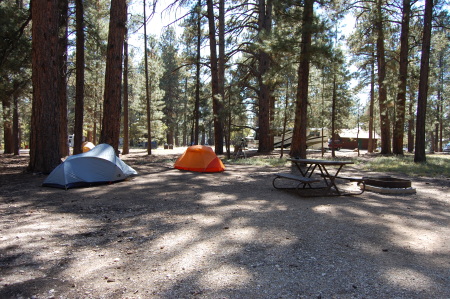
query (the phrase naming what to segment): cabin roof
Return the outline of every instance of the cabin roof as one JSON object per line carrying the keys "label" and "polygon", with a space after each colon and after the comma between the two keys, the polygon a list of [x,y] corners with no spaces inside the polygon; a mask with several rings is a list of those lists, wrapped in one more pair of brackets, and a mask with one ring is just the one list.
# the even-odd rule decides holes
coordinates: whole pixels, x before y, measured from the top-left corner
{"label": "cabin roof", "polygon": [[[357,128],[353,129],[345,129],[339,130],[339,132],[338,133],[341,138],[355,138],[353,139],[359,138],[363,138],[368,139],[369,137],[369,132],[365,130],[359,129],[359,134]],[[374,133],[372,137],[375,139],[379,139],[380,137],[378,134]]]}

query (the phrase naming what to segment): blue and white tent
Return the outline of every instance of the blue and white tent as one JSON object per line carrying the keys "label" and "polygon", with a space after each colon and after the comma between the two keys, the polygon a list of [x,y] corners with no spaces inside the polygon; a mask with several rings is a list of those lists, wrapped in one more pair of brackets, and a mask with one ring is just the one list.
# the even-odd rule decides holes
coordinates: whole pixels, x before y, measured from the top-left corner
{"label": "blue and white tent", "polygon": [[68,157],[65,161],[53,170],[43,183],[44,186],[68,189],[68,188],[88,186],[110,183],[124,180],[130,176],[138,174],[133,168],[124,163],[121,159],[117,157],[113,148],[107,144],[99,144],[88,152]]}

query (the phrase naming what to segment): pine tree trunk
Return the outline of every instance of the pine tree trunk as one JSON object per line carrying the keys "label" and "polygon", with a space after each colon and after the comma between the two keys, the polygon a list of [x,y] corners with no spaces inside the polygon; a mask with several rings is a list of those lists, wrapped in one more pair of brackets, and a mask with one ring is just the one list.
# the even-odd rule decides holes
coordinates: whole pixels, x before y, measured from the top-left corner
{"label": "pine tree trunk", "polygon": [[285,102],[283,116],[283,121],[282,136],[280,150],[280,158],[282,158],[284,154],[284,147],[285,135],[287,127],[287,121],[288,121],[287,117],[287,113],[289,105],[290,86],[289,85],[290,81],[288,77],[286,81],[285,94]]}
{"label": "pine tree trunk", "polygon": [[[271,129],[271,110],[272,99],[270,87],[268,85],[265,81],[266,74],[270,68],[270,56],[263,50],[259,50],[258,61],[259,66],[258,71],[259,99],[258,125],[259,131],[259,140],[258,151],[263,153],[273,151],[273,141]],[[258,28],[260,37],[262,42],[263,36],[269,34],[271,30],[272,16],[272,0],[266,0],[268,1],[261,0],[259,3],[259,15]]]}
{"label": "pine tree trunk", "polygon": [[[124,72],[123,77],[124,75],[123,92],[123,104],[124,108],[123,121],[123,147],[122,154],[127,155],[125,154],[129,154],[129,119],[128,115],[129,111],[128,94],[128,45],[127,38],[125,38],[124,45]],[[128,32],[129,31],[126,31],[126,37]]]}
{"label": "pine tree trunk", "polygon": [[382,12],[382,5],[381,0],[377,0],[377,19],[375,25],[376,32],[377,36],[377,51],[378,73],[378,94],[380,114],[381,154],[391,154],[391,144],[390,123],[387,100],[387,93],[385,80],[386,78],[386,64],[385,57],[384,34]]}
{"label": "pine tree trunk", "polygon": [[369,126],[368,130],[369,130],[368,151],[370,153],[372,153],[374,149],[375,148],[373,140],[374,134],[373,135],[374,127],[374,110],[375,88],[375,53],[373,53],[371,64],[371,76],[370,93],[369,114]]}
{"label": "pine tree trunk", "polygon": [[4,98],[2,102],[3,118],[3,125],[4,147],[4,154],[12,154],[14,150],[13,137],[12,127],[13,123],[12,118],[12,109],[11,100],[12,96],[8,94],[3,96],[5,97]]}
{"label": "pine tree trunk", "polygon": [[59,68],[58,83],[58,96],[60,103],[60,122],[59,129],[60,157],[62,158],[70,155],[70,151],[68,141],[68,123],[67,92],[67,56],[68,34],[68,0],[60,0],[59,3],[60,16],[59,31],[60,33],[58,45]]}
{"label": "pine tree trunk", "polygon": [[432,24],[433,0],[425,0],[425,8],[424,23],[422,47],[422,52],[419,85],[416,126],[416,134],[415,151],[414,162],[419,163],[426,162],[426,155],[425,151],[426,147],[425,141],[426,129],[426,112],[427,100],[428,86],[429,66],[430,52],[431,36]]}
{"label": "pine tree trunk", "polygon": [[333,70],[334,74],[333,75],[333,85],[332,100],[332,104],[331,123],[331,136],[332,154],[333,159],[335,156],[335,142],[337,138],[336,137],[336,129],[335,125],[337,97],[336,92],[336,69],[334,66]]}
{"label": "pine tree trunk", "polygon": [[199,144],[199,136],[200,132],[199,127],[200,112],[199,114],[200,104],[200,72],[201,54],[200,49],[201,51],[201,17],[202,19],[201,10],[201,0],[198,0],[197,9],[197,15],[198,13],[197,20],[197,44],[196,67],[196,78],[195,97],[194,114],[193,112],[194,118],[194,135],[193,142],[195,145]]}
{"label": "pine tree trunk", "polygon": [[303,19],[302,40],[300,52],[300,64],[298,70],[298,85],[296,99],[295,121],[294,126],[293,135],[290,153],[292,157],[306,158],[306,149],[307,127],[308,124],[307,119],[308,95],[309,83],[310,57],[311,52],[312,28],[314,9],[313,11],[314,0],[305,0],[305,4],[303,12]]}
{"label": "pine tree trunk", "polygon": [[100,143],[106,143],[112,146],[118,154],[121,117],[121,94],[122,72],[122,64],[123,46],[125,34],[125,30],[127,15],[127,7],[126,0],[112,0],[111,5],[107,52],[104,99],[103,112],[102,127],[100,139]]}
{"label": "pine tree trunk", "polygon": [[399,79],[398,91],[396,103],[396,116],[393,137],[393,153],[399,155],[403,155],[403,145],[404,129],[405,117],[406,95],[406,91],[408,72],[409,42],[408,44],[409,34],[409,27],[411,4],[411,0],[403,0],[403,12],[401,33],[400,40],[401,47],[400,52]]}
{"label": "pine tree trunk", "polygon": [[[435,125],[435,142],[434,149],[435,151],[439,151],[439,122],[436,122]],[[438,113],[439,111],[439,107],[437,111]]]}
{"label": "pine tree trunk", "polygon": [[413,93],[411,90],[410,97],[408,108],[408,113],[409,117],[408,120],[408,128],[407,139],[408,143],[407,148],[408,146],[408,152],[411,153],[414,151],[414,145],[415,141],[414,136],[414,123],[415,125],[413,108],[414,104],[414,91]]}
{"label": "pine tree trunk", "polygon": [[84,26],[84,13],[83,0],[75,0],[76,6],[76,81],[75,112],[74,139],[73,153],[78,154],[82,153],[82,147],[84,132],[83,133],[84,95],[84,76],[85,60],[84,49],[85,45]]}
{"label": "pine tree trunk", "polygon": [[[218,30],[218,74],[219,92],[221,100],[222,111],[219,116],[222,124],[222,134],[226,139],[228,138],[226,132],[224,128],[226,121],[226,115],[223,108],[225,101],[225,5],[224,0],[219,0],[219,7]],[[226,151],[229,152],[230,148],[229,144],[225,143]],[[230,133],[228,130],[228,134]],[[223,148],[222,151],[223,154]]]}
{"label": "pine tree trunk", "polygon": [[14,155],[20,155],[20,142],[19,121],[19,110],[18,103],[19,99],[17,93],[14,93],[13,100],[13,126],[12,130],[13,140],[13,151]]}
{"label": "pine tree trunk", "polygon": [[214,136],[215,154],[223,154],[223,137],[222,104],[223,99],[220,94],[219,79],[218,67],[217,54],[215,32],[215,22],[213,4],[212,0],[207,0],[207,10],[209,29],[210,50],[211,72],[212,101],[213,103],[214,125]]}
{"label": "pine tree trunk", "polygon": [[152,154],[151,139],[152,141],[151,118],[151,98],[150,94],[151,90],[151,86],[149,81],[148,62],[148,47],[146,23],[146,0],[143,1],[144,23],[144,52],[145,74],[145,78],[146,106],[147,128],[147,154],[150,155]]}
{"label": "pine tree trunk", "polygon": [[439,132],[437,137],[438,139],[438,151],[441,152],[443,151],[443,136],[444,124],[443,119],[445,118],[444,109],[443,99],[444,81],[444,60],[443,53],[442,50],[439,56],[439,82],[437,98],[437,122],[439,126]]}
{"label": "pine tree trunk", "polygon": [[32,69],[33,97],[30,142],[30,159],[28,170],[34,172],[50,173],[53,169],[61,163],[60,156],[59,131],[60,109],[60,102],[58,98],[58,71],[59,63],[57,55],[58,49],[59,9],[57,0],[51,0],[47,1],[39,1],[33,2],[32,9],[33,26],[32,27]]}

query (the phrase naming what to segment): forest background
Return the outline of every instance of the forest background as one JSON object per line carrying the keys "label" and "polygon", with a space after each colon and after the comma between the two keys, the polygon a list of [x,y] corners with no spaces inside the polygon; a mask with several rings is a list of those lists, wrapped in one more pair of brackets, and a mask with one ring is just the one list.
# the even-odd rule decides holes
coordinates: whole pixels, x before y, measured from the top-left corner
{"label": "forest background", "polygon": [[[74,153],[80,153],[83,136],[94,144],[105,142],[127,155],[130,146],[146,145],[151,155],[151,143],[180,145],[199,144],[215,145],[216,153],[229,152],[232,144],[257,130],[259,137],[258,152],[270,152],[273,148],[274,131],[292,128],[295,133],[290,155],[306,156],[306,128],[327,128],[332,135],[343,129],[360,128],[381,136],[381,154],[415,152],[416,163],[426,161],[425,150],[440,151],[449,139],[449,15],[445,1],[282,1],[175,1],[167,4],[165,13],[181,12],[173,24],[167,24],[160,35],[149,34],[146,24],[150,18],[156,18],[155,2],[115,0],[34,1],[31,8],[29,1],[5,0],[0,2],[0,76],[1,118],[0,145],[6,153],[19,154],[19,148],[30,148],[30,171],[50,172],[69,152],[68,135],[74,134]],[[350,35],[340,33],[342,21],[346,15],[355,20],[355,27]]]}

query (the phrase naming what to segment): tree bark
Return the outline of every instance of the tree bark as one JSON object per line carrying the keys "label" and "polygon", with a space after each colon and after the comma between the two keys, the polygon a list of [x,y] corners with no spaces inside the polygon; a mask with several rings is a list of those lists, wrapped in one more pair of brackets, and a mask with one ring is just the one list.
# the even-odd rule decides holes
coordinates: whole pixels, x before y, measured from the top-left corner
{"label": "tree bark", "polygon": [[[227,137],[231,132],[228,130],[224,130],[225,123],[227,118],[223,111],[223,107],[225,102],[225,44],[225,0],[219,0],[219,7],[218,30],[218,74],[219,92],[221,99],[222,111],[219,116],[221,120],[222,126],[222,135],[226,137],[228,141],[230,136]],[[225,142],[226,151],[229,152],[230,150],[230,144],[227,142]],[[223,154],[223,148],[222,151]]]}
{"label": "tree bark", "polygon": [[2,96],[5,98],[2,100],[3,120],[3,126],[4,148],[4,154],[11,154],[14,152],[13,133],[12,126],[13,128],[13,118],[12,113],[13,109],[12,108],[11,101],[12,95],[8,94]]}
{"label": "tree bark", "polygon": [[30,159],[28,170],[34,172],[50,173],[53,169],[61,163],[60,156],[59,131],[60,109],[60,103],[57,92],[58,88],[58,68],[59,66],[57,54],[58,51],[59,9],[57,0],[49,0],[47,1],[34,1],[32,7],[32,16],[33,20],[32,33],[32,69],[33,97],[30,142]]}
{"label": "tree bark", "polygon": [[375,23],[375,27],[377,35],[377,39],[376,43],[377,47],[378,78],[378,94],[380,114],[380,123],[381,145],[381,154],[392,154],[391,145],[390,122],[388,110],[386,85],[385,81],[386,77],[386,62],[385,57],[384,34],[383,24],[382,9],[382,5],[381,0],[377,0],[377,18]]}
{"label": "tree bark", "polygon": [[335,123],[336,115],[337,93],[336,95],[337,90],[336,83],[336,67],[333,67],[333,73],[334,71],[333,78],[333,83],[332,102],[331,123],[331,137],[332,153],[332,157],[335,158],[335,150],[336,131]]}
{"label": "tree bark", "polygon": [[13,151],[14,155],[20,155],[20,141],[19,120],[19,110],[18,103],[19,99],[17,94],[15,93],[13,96],[13,126],[12,130],[13,140]]}
{"label": "tree bark", "polygon": [[144,9],[143,7],[144,13],[144,53],[145,73],[145,77],[146,105],[147,127],[147,154],[150,155],[152,154],[151,142],[152,138],[151,121],[151,104],[149,80],[148,65],[148,47],[146,23],[146,2],[145,0],[143,1]]}
{"label": "tree bark", "polygon": [[128,34],[128,30],[126,30],[126,37],[124,43],[124,72],[123,77],[124,75],[123,92],[123,104],[124,108],[123,119],[123,145],[122,154],[129,154],[129,119],[128,115],[129,111],[128,90],[128,44],[127,40]]}
{"label": "tree bark", "polygon": [[223,154],[223,147],[224,143],[223,138],[223,120],[222,111],[223,103],[222,105],[223,98],[221,98],[219,83],[219,77],[217,55],[216,43],[215,30],[215,21],[213,5],[213,0],[207,0],[207,12],[209,29],[210,51],[211,76],[212,98],[213,105],[214,123],[214,136],[215,154]]}
{"label": "tree bark", "polygon": [[426,147],[425,141],[426,129],[426,111],[428,87],[429,66],[431,37],[432,24],[433,0],[425,0],[425,6],[424,23],[422,47],[421,65],[420,70],[419,87],[417,108],[416,131],[415,151],[414,162],[419,163],[426,162],[426,155],[425,151]]}
{"label": "tree bark", "polygon": [[288,77],[286,81],[285,94],[285,99],[283,117],[283,122],[282,135],[280,151],[280,158],[282,158],[284,154],[284,147],[285,135],[287,127],[287,121],[288,121],[287,117],[287,113],[289,105],[290,85],[289,86],[290,81]]}
{"label": "tree bark", "polygon": [[[270,68],[270,57],[268,53],[261,49],[258,54],[258,68],[259,102],[258,122],[259,136],[258,152],[269,152],[273,150],[273,141],[271,129],[271,99],[272,99],[270,87],[265,81],[266,75]],[[267,35],[271,32],[272,14],[272,0],[261,0],[259,3],[259,17],[258,22],[259,38],[262,43],[265,35]]]}
{"label": "tree bark", "polygon": [[413,109],[414,103],[413,98],[414,100],[414,92],[412,91],[411,90],[410,97],[408,108],[408,115],[409,113],[408,122],[408,130],[407,137],[408,143],[407,148],[408,146],[408,152],[411,153],[414,151],[414,145],[415,141],[414,136],[414,129],[415,131],[414,124],[415,124],[414,113]]}
{"label": "tree bark", "polygon": [[398,91],[396,103],[396,116],[393,137],[393,153],[399,155],[403,155],[403,147],[404,127],[405,119],[406,97],[406,91],[408,72],[409,45],[408,41],[409,37],[409,28],[411,5],[411,0],[403,0],[403,11],[401,32],[400,41],[400,54],[399,77]]}
{"label": "tree bark", "polygon": [[445,88],[444,83],[444,64],[445,66],[443,54],[444,56],[443,50],[439,55],[438,61],[439,67],[438,91],[437,98],[437,121],[438,125],[437,140],[438,138],[437,145],[438,151],[441,152],[443,151],[443,136],[444,124],[443,119],[445,118],[443,94],[444,88]]}
{"label": "tree bark", "polygon": [[[439,122],[438,122],[436,123],[435,124],[435,138],[434,151],[437,152],[435,151],[440,151],[439,148]],[[437,108],[437,113],[439,113],[439,107],[437,107],[438,109]]]}
{"label": "tree bark", "polygon": [[201,48],[201,17],[202,19],[201,10],[201,0],[198,0],[197,9],[197,44],[196,67],[196,80],[195,95],[194,114],[193,112],[194,120],[194,133],[193,143],[197,146],[199,143],[199,136],[200,132],[199,128],[200,110],[199,112],[200,106],[200,78]]}
{"label": "tree bark", "polygon": [[84,108],[84,78],[85,60],[84,49],[85,45],[84,26],[84,13],[83,0],[75,0],[76,6],[76,81],[75,112],[74,139],[73,153],[78,154],[82,153],[82,147],[84,132],[83,134]]}
{"label": "tree bark", "polygon": [[312,32],[313,17],[314,9],[313,11],[314,0],[305,0],[305,4],[303,12],[303,19],[302,40],[300,52],[300,64],[298,68],[298,84],[296,98],[296,105],[295,120],[290,155],[293,157],[306,158],[307,120],[308,95],[310,63]]}
{"label": "tree bark", "polygon": [[112,0],[111,4],[109,30],[108,36],[107,55],[105,81],[105,86],[103,112],[102,127],[100,139],[100,143],[106,143],[112,146],[118,154],[119,137],[120,133],[121,103],[122,64],[123,46],[124,41],[127,15],[127,7],[126,0]]}
{"label": "tree bark", "polygon": [[58,92],[58,98],[60,102],[60,122],[59,129],[60,157],[62,158],[70,155],[70,151],[68,141],[68,119],[67,96],[67,56],[68,34],[68,0],[59,0],[59,7],[60,12],[59,31],[58,54],[59,61]]}
{"label": "tree bark", "polygon": [[371,76],[370,93],[369,114],[369,126],[368,130],[369,130],[368,151],[370,153],[372,153],[374,149],[374,144],[373,140],[374,134],[373,135],[374,127],[374,116],[375,84],[375,53],[373,53],[371,64]]}

